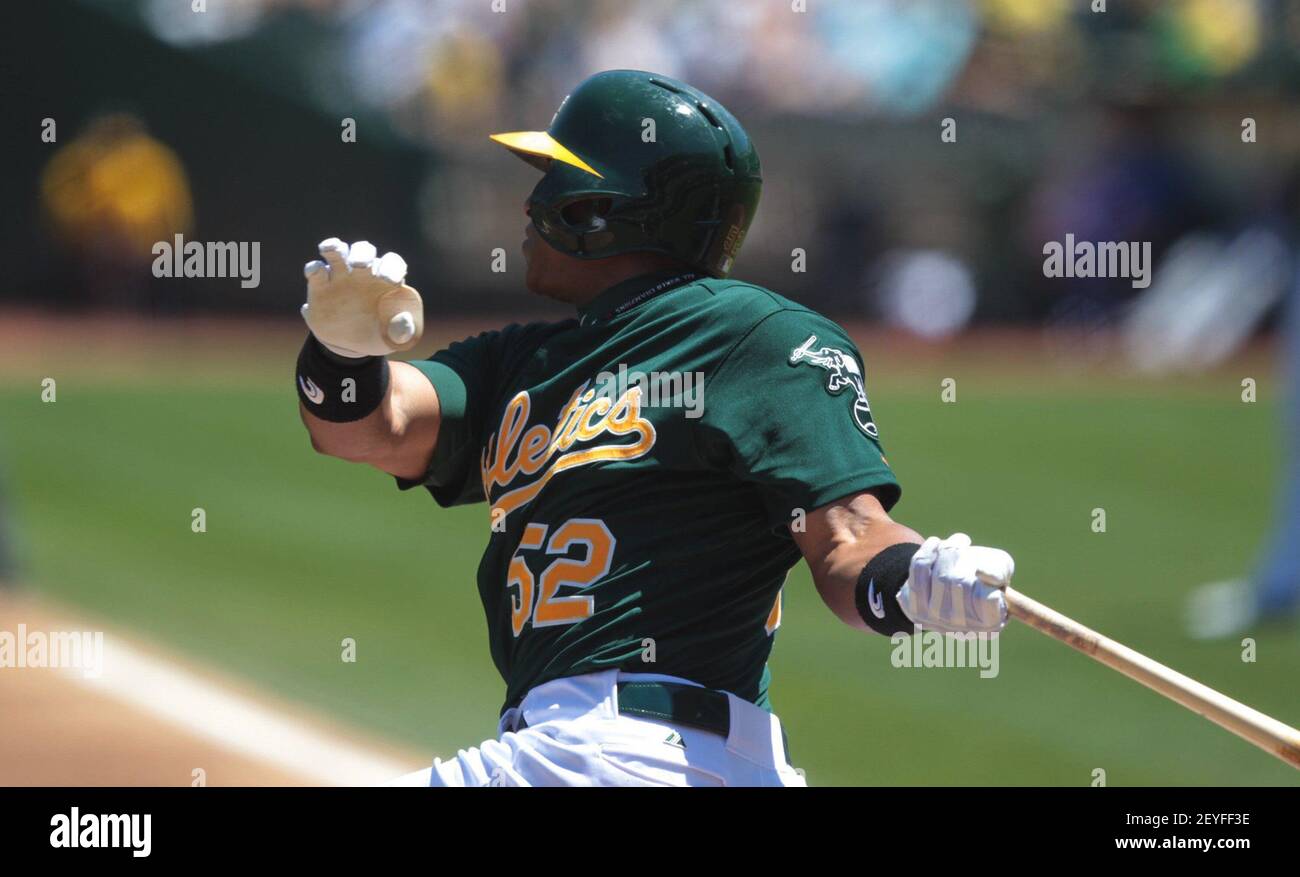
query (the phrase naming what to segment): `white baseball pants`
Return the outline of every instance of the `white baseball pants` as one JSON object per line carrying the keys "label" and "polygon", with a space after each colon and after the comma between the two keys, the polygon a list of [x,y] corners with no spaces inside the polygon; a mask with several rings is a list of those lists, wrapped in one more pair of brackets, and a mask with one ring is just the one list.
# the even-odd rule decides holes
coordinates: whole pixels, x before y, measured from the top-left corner
{"label": "white baseball pants", "polygon": [[459,752],[454,758],[434,760],[433,767],[401,777],[389,785],[425,786],[807,786],[803,776],[788,764],[779,719],[762,709],[729,693],[731,730],[727,736],[687,726],[675,726],[618,712],[618,681],[650,680],[694,684],[674,677],[607,671],[554,680],[532,689],[518,707],[507,711],[499,723],[499,738]]}

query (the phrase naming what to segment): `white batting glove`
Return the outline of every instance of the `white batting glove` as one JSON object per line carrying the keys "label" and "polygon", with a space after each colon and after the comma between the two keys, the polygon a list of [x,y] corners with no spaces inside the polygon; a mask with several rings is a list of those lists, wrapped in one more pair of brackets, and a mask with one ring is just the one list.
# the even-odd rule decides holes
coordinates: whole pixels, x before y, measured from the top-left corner
{"label": "white batting glove", "polygon": [[350,246],[337,238],[330,238],[320,243],[319,250],[323,260],[308,262],[303,270],[307,280],[307,302],[301,307],[301,313],[313,335],[328,349],[344,357],[380,356],[409,349],[417,343],[423,331],[423,308],[419,292],[404,284],[407,265],[399,255],[390,252],[378,259],[375,247],[367,241],[358,241]]}
{"label": "white batting glove", "polygon": [[970,537],[960,532],[944,540],[934,537],[927,539],[911,560],[908,580],[897,594],[897,600],[907,617],[924,629],[940,632],[996,632],[1004,628],[1008,616],[1004,594],[999,588],[984,582],[979,574],[997,585],[1007,586],[1014,572],[1014,560],[1007,552],[1000,549],[972,545]]}

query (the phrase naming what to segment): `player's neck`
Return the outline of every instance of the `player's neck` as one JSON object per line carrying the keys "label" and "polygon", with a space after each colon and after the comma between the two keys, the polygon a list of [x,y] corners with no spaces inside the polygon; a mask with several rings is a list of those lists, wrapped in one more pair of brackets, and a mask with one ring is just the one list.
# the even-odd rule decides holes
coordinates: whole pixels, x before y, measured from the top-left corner
{"label": "player's neck", "polygon": [[589,304],[606,291],[625,282],[647,276],[676,270],[685,271],[691,270],[676,260],[658,253],[630,253],[589,263],[594,270],[569,302],[580,308]]}

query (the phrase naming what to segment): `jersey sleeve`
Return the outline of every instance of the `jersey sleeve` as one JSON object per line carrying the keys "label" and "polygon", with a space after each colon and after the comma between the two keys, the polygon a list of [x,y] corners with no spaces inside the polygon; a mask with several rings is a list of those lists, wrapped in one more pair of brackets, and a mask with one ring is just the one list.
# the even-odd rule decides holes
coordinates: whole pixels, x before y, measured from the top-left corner
{"label": "jersey sleeve", "polygon": [[789,526],[797,510],[810,511],[840,498],[868,490],[874,491],[887,511],[898,501],[902,491],[884,456],[866,390],[862,356],[845,332],[832,321],[804,309],[786,309],[769,314],[734,345],[705,387],[699,436],[711,458],[760,488],[768,518],[775,528]]}
{"label": "jersey sleeve", "polygon": [[536,345],[541,324],[509,325],[502,330],[485,332],[451,344],[428,359],[408,363],[428,377],[439,397],[440,421],[437,442],[427,470],[422,477],[415,479],[396,478],[398,487],[403,490],[423,485],[443,507],[484,501],[479,470],[479,457],[487,432],[487,418],[514,363],[527,356]]}

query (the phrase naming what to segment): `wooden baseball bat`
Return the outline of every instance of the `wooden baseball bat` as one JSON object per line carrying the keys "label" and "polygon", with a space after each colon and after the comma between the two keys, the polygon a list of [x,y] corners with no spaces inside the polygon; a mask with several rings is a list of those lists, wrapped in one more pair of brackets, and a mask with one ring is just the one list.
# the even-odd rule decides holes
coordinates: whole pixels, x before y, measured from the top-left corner
{"label": "wooden baseball bat", "polygon": [[[1300,770],[1300,731],[1233,699],[1095,631],[1009,587],[1003,587],[1010,615],[1041,632],[1104,664],[1217,724]],[[982,580],[994,587],[1002,587],[997,581],[980,575]]]}

